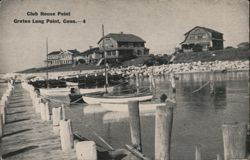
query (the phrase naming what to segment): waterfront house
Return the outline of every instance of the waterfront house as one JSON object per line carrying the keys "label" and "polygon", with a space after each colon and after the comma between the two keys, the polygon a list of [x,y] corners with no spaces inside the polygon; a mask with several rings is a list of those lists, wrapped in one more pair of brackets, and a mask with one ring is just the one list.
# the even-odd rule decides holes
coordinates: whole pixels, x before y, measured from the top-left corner
{"label": "waterfront house", "polygon": [[[62,51],[62,50],[58,51],[54,51],[48,54],[48,61],[47,59],[48,63],[47,61],[48,65],[49,66],[53,66],[60,65],[60,55]],[[45,62],[46,64],[46,61]]]}
{"label": "waterfront house", "polygon": [[[143,56],[147,56],[149,53],[149,49],[145,47],[145,41],[141,38],[138,36],[131,34],[125,34],[122,32],[120,33],[112,33],[108,34],[99,40],[98,43],[100,52],[103,53],[103,49],[105,49],[106,53],[106,57],[107,59],[126,60],[136,57]],[[105,48],[102,46],[105,45]]]}
{"label": "waterfront house", "polygon": [[183,35],[185,35],[185,39],[184,41],[180,43],[182,48],[183,52],[202,51],[213,50],[218,50],[223,49],[223,34],[219,32],[208,28],[197,26],[195,27],[186,33]]}
{"label": "waterfront house", "polygon": [[75,49],[73,50],[68,50],[64,51],[62,50],[58,51],[54,51],[48,54],[48,66],[64,65],[67,64],[73,64],[74,60],[74,56],[78,55],[79,54],[81,53]]}
{"label": "waterfront house", "polygon": [[97,63],[103,56],[104,55],[100,52],[99,47],[94,47],[94,49],[91,45],[90,48],[87,50],[81,53],[80,55],[86,64],[87,63]]}

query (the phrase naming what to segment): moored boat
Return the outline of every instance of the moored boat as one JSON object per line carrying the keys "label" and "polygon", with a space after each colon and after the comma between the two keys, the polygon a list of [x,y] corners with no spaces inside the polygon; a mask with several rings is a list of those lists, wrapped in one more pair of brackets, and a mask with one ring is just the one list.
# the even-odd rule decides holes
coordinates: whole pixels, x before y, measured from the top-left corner
{"label": "moored boat", "polygon": [[[80,94],[85,94],[99,92],[105,92],[106,90],[106,88],[104,87],[100,87],[102,88],[80,88]],[[113,87],[107,87],[107,92],[112,92],[113,91]]]}
{"label": "moored boat", "polygon": [[88,104],[93,104],[110,103],[115,103],[119,104],[124,103],[128,103],[128,101],[137,101],[141,102],[144,101],[148,101],[152,99],[153,98],[153,94],[152,93],[148,93],[144,94],[140,93],[142,94],[129,94],[118,96],[112,95],[98,94],[100,95],[95,94],[95,95],[90,94],[86,94],[82,96],[84,101]]}

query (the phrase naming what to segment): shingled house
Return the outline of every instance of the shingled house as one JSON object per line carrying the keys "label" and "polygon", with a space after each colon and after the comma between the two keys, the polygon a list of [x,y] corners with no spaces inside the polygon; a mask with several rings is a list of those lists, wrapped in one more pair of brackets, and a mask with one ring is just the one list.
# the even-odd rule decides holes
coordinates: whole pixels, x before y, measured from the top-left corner
{"label": "shingled house", "polygon": [[76,56],[74,57],[74,61],[78,62],[79,63],[97,63],[102,57],[102,52],[101,54],[98,47],[91,47],[87,50],[82,52]]}
{"label": "shingled house", "polygon": [[[58,51],[54,51],[48,54],[48,66],[53,66],[67,64],[73,64],[74,60],[73,62],[73,57],[79,54],[80,52],[75,49],[73,50],[68,50],[64,51],[62,50]],[[46,60],[45,63],[47,62]]]}
{"label": "shingled house", "polygon": [[[149,54],[149,49],[145,47],[145,41],[141,38],[135,35],[131,34],[125,34],[121,32],[122,33],[111,33],[105,36],[98,41],[99,48],[100,52],[104,53],[103,52],[103,48],[105,49],[106,53],[106,57],[107,59],[112,58],[124,60],[129,59],[134,56],[144,56]],[[104,44],[105,48],[103,46]]]}
{"label": "shingled house", "polygon": [[195,27],[183,35],[185,35],[185,40],[179,44],[181,44],[181,47],[184,52],[190,52],[200,50],[204,51],[209,50],[218,50],[223,49],[223,34],[219,32],[208,28],[197,26]]}

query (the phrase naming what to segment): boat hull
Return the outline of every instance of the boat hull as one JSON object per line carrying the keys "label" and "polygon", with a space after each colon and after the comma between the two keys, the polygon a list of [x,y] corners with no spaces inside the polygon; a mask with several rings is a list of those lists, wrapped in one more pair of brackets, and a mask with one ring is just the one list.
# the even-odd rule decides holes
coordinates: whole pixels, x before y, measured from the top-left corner
{"label": "boat hull", "polygon": [[153,97],[153,95],[151,94],[147,95],[137,96],[127,96],[129,97],[123,96],[117,96],[101,97],[102,96],[98,97],[85,95],[83,95],[83,99],[86,103],[90,104],[94,104],[109,103],[118,103],[116,104],[128,103],[128,101],[147,101],[152,99]]}
{"label": "boat hull", "polygon": [[[99,92],[105,92],[106,90],[106,88],[88,88],[90,89],[86,88],[88,89],[80,89],[80,94],[85,94]],[[108,92],[112,92],[113,91],[113,87],[108,87],[107,90]]]}

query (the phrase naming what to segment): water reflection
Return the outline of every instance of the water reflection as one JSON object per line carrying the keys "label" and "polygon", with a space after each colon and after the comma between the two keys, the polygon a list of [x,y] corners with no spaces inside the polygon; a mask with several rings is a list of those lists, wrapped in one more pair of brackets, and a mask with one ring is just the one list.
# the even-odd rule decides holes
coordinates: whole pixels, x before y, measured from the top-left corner
{"label": "water reflection", "polygon": [[[194,148],[196,144],[202,144],[204,152],[203,157],[207,159],[215,159],[216,154],[222,154],[223,150],[221,130],[221,124],[229,122],[248,122],[248,108],[249,104],[248,91],[248,72],[229,72],[227,73],[212,73],[190,74],[183,74],[177,75],[180,79],[176,81],[177,91],[177,107],[174,111],[174,123],[172,135],[172,155],[171,159],[176,160],[184,159],[189,160],[194,159]],[[130,133],[128,120],[129,116],[127,112],[111,112],[104,109],[100,106],[75,106],[70,108],[71,112],[68,112],[67,118],[73,119],[73,124],[74,130],[86,137],[98,141],[96,138],[90,131],[93,130],[103,137],[106,141],[116,148],[122,148],[126,143],[130,143]],[[143,113],[142,111],[141,116],[142,140],[144,153],[149,157],[153,157],[154,153],[154,125],[154,112]],[[163,93],[170,94],[170,84],[168,80],[168,76],[161,76],[156,79],[157,90],[156,97],[158,98]],[[214,81],[214,94],[210,94],[210,85],[207,85],[197,92],[193,93],[196,90],[209,81]],[[140,82],[142,86],[149,86],[148,78],[143,78]],[[134,80],[130,80],[130,84],[134,85]],[[153,101],[159,102],[159,98]]]}

